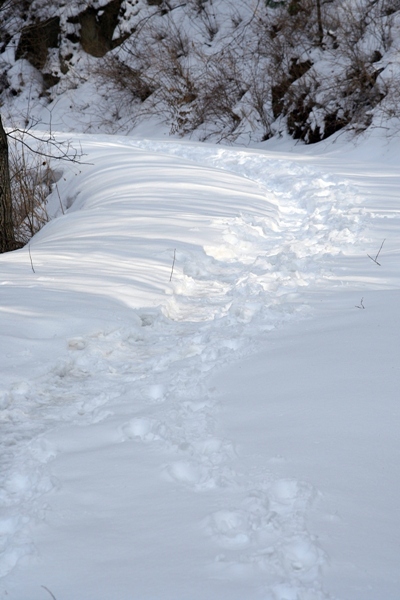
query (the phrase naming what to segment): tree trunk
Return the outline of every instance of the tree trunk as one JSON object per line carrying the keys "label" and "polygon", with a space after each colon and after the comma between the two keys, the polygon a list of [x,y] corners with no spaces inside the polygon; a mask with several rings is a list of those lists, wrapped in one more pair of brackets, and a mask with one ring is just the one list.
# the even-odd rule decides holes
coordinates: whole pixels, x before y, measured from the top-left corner
{"label": "tree trunk", "polygon": [[17,247],[15,237],[12,214],[12,202],[10,182],[10,177],[8,153],[8,143],[7,136],[2,124],[0,115],[0,253],[7,252],[13,250]]}

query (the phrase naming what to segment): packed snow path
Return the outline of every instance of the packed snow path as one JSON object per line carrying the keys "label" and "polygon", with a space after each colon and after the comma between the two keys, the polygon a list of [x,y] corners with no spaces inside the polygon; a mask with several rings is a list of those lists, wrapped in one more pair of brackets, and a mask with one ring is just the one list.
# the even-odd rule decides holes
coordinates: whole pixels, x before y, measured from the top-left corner
{"label": "packed snow path", "polygon": [[58,187],[69,210],[39,233],[30,244],[35,270],[32,274],[27,249],[2,257],[2,342],[7,349],[1,399],[1,518],[0,522],[2,597],[20,600],[43,598],[45,584],[58,598],[93,600],[105,598],[224,599],[318,600],[332,597],[325,588],[322,573],[327,555],[308,525],[309,513],[320,492],[304,480],[276,478],[272,467],[241,472],[235,441],[224,436],[219,393],[209,385],[211,373],[264,347],[272,330],[311,314],[303,290],[327,288],[334,280],[334,256],[356,250],[366,218],[355,191],[348,183],[295,162],[266,158],[262,153],[177,143],[112,141],[96,137],[83,141],[89,162],[78,176],[72,171]]}

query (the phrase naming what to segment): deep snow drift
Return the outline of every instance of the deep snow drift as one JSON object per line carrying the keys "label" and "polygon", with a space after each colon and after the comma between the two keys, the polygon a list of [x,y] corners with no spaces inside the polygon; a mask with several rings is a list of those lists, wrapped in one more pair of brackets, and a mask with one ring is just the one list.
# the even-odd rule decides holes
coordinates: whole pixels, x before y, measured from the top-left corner
{"label": "deep snow drift", "polygon": [[[398,175],[387,156],[367,163],[372,148],[331,147],[331,153],[231,149],[187,143],[80,135],[88,164],[66,171],[58,189],[67,210],[43,229],[30,243],[33,273],[27,248],[1,257],[1,450],[0,597],[9,600],[40,600],[52,594],[59,600],[156,599],[372,600],[397,598],[400,581],[398,566],[398,360]],[[366,254],[375,257],[384,239],[377,265]]]}

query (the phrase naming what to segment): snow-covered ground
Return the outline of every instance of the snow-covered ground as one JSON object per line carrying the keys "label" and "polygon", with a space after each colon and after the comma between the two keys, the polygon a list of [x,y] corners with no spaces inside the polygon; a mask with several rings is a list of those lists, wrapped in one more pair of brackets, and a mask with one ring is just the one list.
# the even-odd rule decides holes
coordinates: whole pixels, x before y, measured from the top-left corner
{"label": "snow-covered ground", "polygon": [[1,256],[1,436],[0,597],[7,600],[105,600],[357,600],[398,599],[400,586],[399,440],[399,198],[398,147],[378,140],[359,146],[340,140],[327,148],[241,149],[182,142],[79,135],[87,164],[66,170],[57,187],[67,210],[38,233],[27,248]]}

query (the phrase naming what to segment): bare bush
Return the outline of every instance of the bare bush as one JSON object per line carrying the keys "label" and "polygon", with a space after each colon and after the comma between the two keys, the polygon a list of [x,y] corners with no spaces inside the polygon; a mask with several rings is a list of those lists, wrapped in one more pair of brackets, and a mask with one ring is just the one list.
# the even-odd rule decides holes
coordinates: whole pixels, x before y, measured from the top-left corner
{"label": "bare bush", "polygon": [[223,137],[232,133],[240,121],[240,116],[235,113],[233,106],[246,93],[247,86],[243,82],[238,60],[234,49],[225,48],[220,52],[211,55],[206,54],[190,42],[183,29],[179,29],[170,19],[166,19],[161,27],[149,21],[143,30],[141,38],[133,40],[122,49],[124,53],[122,60],[121,53],[105,60],[97,72],[105,86],[112,83],[115,89],[126,96],[137,114],[162,116],[163,120],[169,124],[172,133],[183,135],[191,133],[206,122],[210,125],[205,136],[216,134]]}
{"label": "bare bush", "polygon": [[[67,140],[57,140],[51,130],[44,132],[38,132],[33,127],[37,122],[31,123],[27,129],[15,128],[3,134],[7,141],[6,145],[8,158],[7,165],[7,171],[3,175],[11,187],[9,195],[12,213],[12,229],[16,247],[20,247],[27,243],[32,236],[39,231],[49,219],[46,207],[48,198],[53,186],[62,175],[62,171],[53,169],[52,164],[58,161],[66,161],[70,163],[81,163],[82,154]],[[10,247],[2,249],[4,251],[15,249]],[[3,203],[7,199],[1,198]]]}
{"label": "bare bush", "polygon": [[400,97],[400,76],[397,71],[390,66],[379,78],[379,84],[384,96],[376,108],[372,117],[372,125],[378,127],[383,127],[388,130],[388,135],[398,136],[400,128],[398,119],[399,115]]}
{"label": "bare bush", "polygon": [[13,202],[13,219],[16,239],[19,245],[24,246],[34,234],[38,232],[49,219],[46,208],[47,198],[51,192],[55,177],[49,161],[38,154],[31,153],[23,147],[17,147],[16,142],[10,144],[10,170],[11,190]]}
{"label": "bare bush", "polygon": [[137,100],[143,102],[154,93],[156,88],[155,83],[146,73],[146,69],[134,68],[123,62],[118,55],[108,55],[97,69],[97,73],[107,84],[111,83],[116,91],[122,92],[133,100]]}
{"label": "bare bush", "polygon": [[[175,19],[175,7],[144,20],[136,32],[115,53],[107,56],[98,71],[102,83],[117,93],[109,95],[115,107],[124,105],[123,97],[128,100],[131,122],[153,115],[168,124],[172,133],[183,135],[194,134],[201,139],[234,140],[246,130],[251,135],[256,131],[259,139],[268,139],[276,129],[273,123],[286,124],[287,132],[309,144],[323,139],[348,125],[360,130],[370,124],[372,111],[389,93],[389,85],[383,83],[379,76],[383,68],[379,62],[393,42],[392,28],[393,14],[400,0],[260,0],[251,16],[244,21],[236,8],[232,10],[231,29],[217,30],[221,17],[211,0],[190,0],[180,6],[180,17]],[[203,44],[188,38],[184,24],[187,18],[196,19],[197,32]],[[213,39],[218,34],[218,51],[213,50]],[[392,110],[395,102],[385,102]]]}

